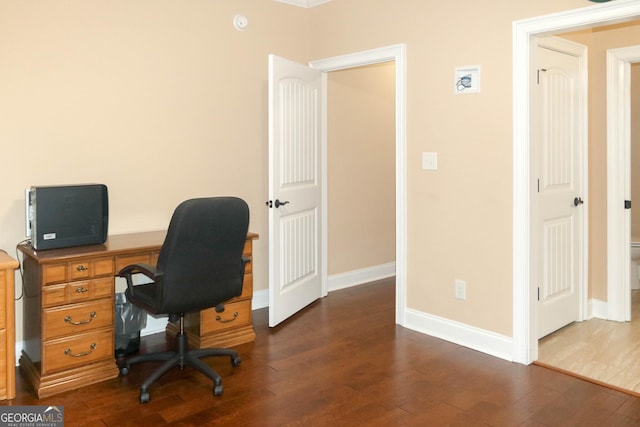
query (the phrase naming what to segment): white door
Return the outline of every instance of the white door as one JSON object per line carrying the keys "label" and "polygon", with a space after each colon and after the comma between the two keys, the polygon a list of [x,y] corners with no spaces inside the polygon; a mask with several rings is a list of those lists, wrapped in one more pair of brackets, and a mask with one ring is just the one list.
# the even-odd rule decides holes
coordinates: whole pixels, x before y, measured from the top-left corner
{"label": "white door", "polygon": [[538,129],[533,133],[539,141],[534,141],[537,151],[533,170],[537,179],[535,193],[538,214],[534,217],[536,238],[540,252],[535,264],[538,269],[537,279],[539,307],[538,337],[542,337],[572,322],[581,320],[581,301],[583,281],[582,267],[583,253],[583,228],[585,195],[582,183],[583,163],[581,109],[581,58],[568,53],[537,46],[538,69],[536,75],[536,94],[538,110],[532,123]]}
{"label": "white door", "polygon": [[269,208],[269,324],[272,328],[323,295],[322,276],[323,261],[321,248],[323,163],[322,144],[324,129],[322,117],[326,95],[326,78],[322,72],[274,55],[269,55],[269,199],[267,203]]}

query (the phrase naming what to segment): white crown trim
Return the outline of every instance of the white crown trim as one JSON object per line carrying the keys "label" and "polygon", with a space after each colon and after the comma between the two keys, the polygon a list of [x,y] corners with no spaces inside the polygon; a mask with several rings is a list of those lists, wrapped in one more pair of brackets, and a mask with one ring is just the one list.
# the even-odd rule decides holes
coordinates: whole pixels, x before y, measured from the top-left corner
{"label": "white crown trim", "polygon": [[275,0],[275,1],[292,5],[307,8],[311,8],[328,2],[332,0]]}

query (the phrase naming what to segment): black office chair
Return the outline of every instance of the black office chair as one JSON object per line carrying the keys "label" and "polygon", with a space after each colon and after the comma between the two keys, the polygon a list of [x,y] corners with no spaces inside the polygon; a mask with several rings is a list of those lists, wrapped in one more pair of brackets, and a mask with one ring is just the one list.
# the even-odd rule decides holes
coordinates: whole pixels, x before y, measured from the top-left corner
{"label": "black office chair", "polygon": [[[217,396],[222,394],[223,390],[221,377],[199,358],[214,356],[229,356],[234,367],[242,363],[237,352],[231,349],[200,349],[188,350],[188,340],[184,328],[184,314],[214,307],[219,311],[224,311],[224,302],[241,294],[246,260],[241,256],[248,231],[249,211],[247,204],[241,199],[233,197],[213,197],[187,200],[179,205],[173,213],[166,237],[160,252],[156,268],[146,264],[135,264],[123,268],[117,275],[126,278],[127,284],[126,296],[129,301],[155,315],[169,314],[169,321],[179,321],[179,332],[175,339],[175,351],[139,355],[129,358],[120,367],[120,375],[127,375],[131,365],[147,361],[166,361],[149,376],[140,388],[140,402],[145,403],[150,400],[149,387],[172,367],[190,365],[214,380],[213,393]],[[151,279],[152,283],[134,285],[133,276],[140,273]]]}

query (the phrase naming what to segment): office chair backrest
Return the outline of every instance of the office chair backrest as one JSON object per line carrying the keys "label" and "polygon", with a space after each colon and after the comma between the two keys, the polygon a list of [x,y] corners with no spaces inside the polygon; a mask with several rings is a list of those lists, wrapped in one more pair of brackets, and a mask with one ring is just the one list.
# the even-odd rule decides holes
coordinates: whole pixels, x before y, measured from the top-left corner
{"label": "office chair backrest", "polygon": [[243,277],[242,251],[246,240],[249,220],[249,208],[243,200],[235,197],[214,197],[193,199],[182,202],[174,212],[158,259],[157,270],[163,273],[160,312],[172,314],[191,312],[215,306],[242,293]]}

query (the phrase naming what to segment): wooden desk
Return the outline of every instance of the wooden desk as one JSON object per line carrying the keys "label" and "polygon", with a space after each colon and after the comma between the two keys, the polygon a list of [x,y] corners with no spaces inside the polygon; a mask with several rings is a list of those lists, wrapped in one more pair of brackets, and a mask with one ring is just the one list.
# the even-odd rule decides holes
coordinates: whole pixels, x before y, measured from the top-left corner
{"label": "wooden desk", "polygon": [[14,282],[15,270],[19,265],[17,261],[9,256],[3,251],[0,250],[0,355],[0,400],[9,399],[13,399],[15,396],[15,328]]}
{"label": "wooden desk", "polygon": [[[147,263],[155,265],[166,231],[112,235],[105,244],[36,251],[29,245],[21,245],[17,248],[24,254],[24,338],[25,348],[20,358],[20,366],[27,380],[40,398],[117,377],[119,372],[114,357],[114,315],[115,275],[121,268],[134,263]],[[247,264],[242,295],[229,301],[226,318],[221,318],[213,308],[189,316],[188,329],[191,346],[231,346],[256,339],[251,319],[252,279],[252,261]],[[252,241],[259,235],[249,232],[243,254],[252,259]],[[175,333],[174,326],[169,323],[166,330],[170,335]]]}

